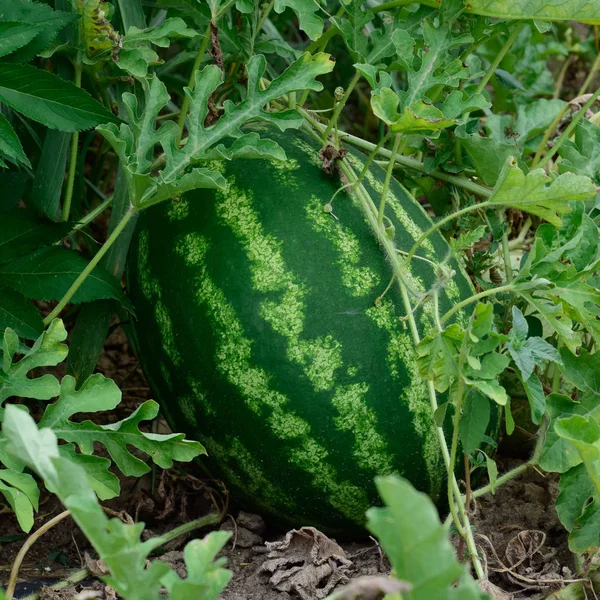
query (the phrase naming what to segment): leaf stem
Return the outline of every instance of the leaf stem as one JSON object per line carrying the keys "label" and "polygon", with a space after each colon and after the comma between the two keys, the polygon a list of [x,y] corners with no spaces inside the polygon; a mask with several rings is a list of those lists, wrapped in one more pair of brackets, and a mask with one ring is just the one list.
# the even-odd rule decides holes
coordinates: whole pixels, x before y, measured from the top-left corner
{"label": "leaf stem", "polygon": [[[478,196],[486,198],[491,197],[492,193],[491,189],[478,184],[466,178],[445,173],[439,170],[428,171],[422,162],[414,158],[398,154],[395,158],[395,163],[401,167],[411,169],[429,176],[436,179],[449,183],[466,190]],[[392,152],[384,148],[377,149],[377,145],[369,142],[345,132],[337,130],[341,141],[345,141],[358,148],[371,152],[375,150],[377,154],[389,159]],[[297,108],[298,112],[316,129],[320,132],[324,131],[325,127],[317,121],[305,109]]]}
{"label": "leaf stem", "polygon": [[595,102],[600,95],[600,88],[598,88],[591,96],[588,100],[574,116],[570,123],[541,161],[540,160],[537,166],[542,169],[558,151],[562,144],[567,140],[578,123],[585,115],[587,111]]}
{"label": "leaf stem", "polygon": [[[187,86],[192,90],[195,80],[195,74],[199,68],[209,43],[211,30],[210,29],[210,22],[203,35],[203,39],[195,59]],[[176,144],[179,145],[182,139],[185,122],[189,107],[189,98],[187,94],[184,94],[184,96],[178,120],[179,133],[176,140]]]}
{"label": "leaf stem", "polygon": [[270,0],[269,4],[266,7],[261,15],[256,27],[256,34],[257,36],[260,32],[274,5],[274,0]]}
{"label": "leaf stem", "polygon": [[102,202],[75,225],[73,229],[74,231],[78,231],[82,229],[91,222],[93,221],[101,214],[111,205],[113,201],[112,196]]}
{"label": "leaf stem", "polygon": [[391,157],[387,168],[380,200],[378,212],[378,223],[380,227],[383,225],[383,220],[390,182],[395,164],[395,158],[399,148],[401,139],[400,134],[396,134],[394,141]]}
{"label": "leaf stem", "polygon": [[441,321],[442,324],[446,323],[454,314],[470,304],[474,302],[477,302],[482,299],[493,295],[513,291],[514,287],[512,283],[506,285],[485,290],[466,299],[456,304],[442,316]]}
{"label": "leaf stem", "polygon": [[[63,221],[68,221],[69,219],[72,201],[77,163],[78,146],[79,138],[79,132],[72,133],[70,153],[69,166],[66,191],[65,192],[65,197],[62,208],[61,219]],[[75,70],[74,84],[78,87],[81,88],[82,70],[82,66],[79,54],[74,66]]]}
{"label": "leaf stem", "polygon": [[356,71],[352,79],[348,85],[342,98],[336,105],[334,112],[323,134],[323,140],[326,141],[331,130],[337,123],[338,118],[351,94],[361,77],[361,72]]}
{"label": "leaf stem", "polygon": [[[493,487],[494,490],[511,480],[514,479],[529,468],[530,464],[529,462],[522,464],[507,472],[503,476],[498,477]],[[474,498],[480,497],[492,491],[492,484],[488,484],[471,492],[471,497]]]}
{"label": "leaf stem", "polygon": [[505,43],[488,68],[488,69],[476,88],[475,93],[482,93],[497,68],[509,50],[517,39],[523,28],[524,24],[523,22],[517,24],[509,36]]}
{"label": "leaf stem", "polygon": [[88,276],[90,274],[120,235],[133,215],[136,213],[136,209],[131,205],[120,222],[115,228],[104,244],[72,284],[63,297],[54,309],[43,321],[44,326],[47,326],[54,318],[58,317],[63,308],[66,306]]}

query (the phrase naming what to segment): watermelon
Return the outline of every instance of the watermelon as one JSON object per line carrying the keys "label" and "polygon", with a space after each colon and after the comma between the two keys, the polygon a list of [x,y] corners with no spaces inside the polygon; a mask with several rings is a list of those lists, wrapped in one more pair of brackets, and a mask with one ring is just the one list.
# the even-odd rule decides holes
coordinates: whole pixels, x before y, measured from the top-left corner
{"label": "watermelon", "polygon": [[[413,344],[397,284],[380,297],[390,282],[392,271],[356,199],[344,192],[331,199],[341,185],[339,177],[326,174],[318,154],[319,145],[303,132],[268,133],[286,151],[287,161],[241,159],[214,164],[229,182],[226,190],[198,190],[142,212],[133,241],[128,265],[128,291],[138,311],[132,334],[142,367],[171,427],[201,441],[207,449],[206,467],[211,475],[223,481],[240,505],[271,517],[276,524],[313,525],[333,534],[361,529],[367,508],[378,501],[374,476],[397,472],[436,500],[443,492],[445,471],[431,415],[426,383],[418,375]],[[472,286],[438,232],[423,243],[410,271],[411,285],[424,293],[436,282],[435,261],[446,261],[456,274],[441,291],[439,301],[441,313],[472,293]],[[424,210],[397,181],[391,180],[386,212],[394,226],[397,249],[408,250],[431,222]],[[374,164],[363,183],[378,204],[386,172]],[[432,302],[423,302],[414,314],[422,335],[432,326]],[[359,173],[367,157],[351,150],[347,158]]]}

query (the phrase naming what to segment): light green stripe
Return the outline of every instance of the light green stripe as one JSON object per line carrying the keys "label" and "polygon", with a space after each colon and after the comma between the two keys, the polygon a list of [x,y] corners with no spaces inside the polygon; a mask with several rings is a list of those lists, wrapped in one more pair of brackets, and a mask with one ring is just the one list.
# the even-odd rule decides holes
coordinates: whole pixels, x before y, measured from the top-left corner
{"label": "light green stripe", "polygon": [[[228,480],[243,491],[247,496],[268,512],[284,518],[289,518],[289,514],[281,513],[276,507],[283,506],[292,511],[298,511],[298,506],[282,489],[274,485],[272,479],[266,476],[259,461],[253,455],[241,442],[237,437],[228,436],[220,443],[209,437],[204,438],[203,442],[210,456],[215,458],[227,473]],[[232,460],[236,462],[239,468],[235,469],[229,466]]]}
{"label": "light green stripe", "polygon": [[337,257],[336,263],[340,272],[343,285],[350,290],[352,296],[364,296],[370,294],[381,283],[378,274],[367,266],[361,266],[362,253],[358,237],[349,229],[324,210],[322,200],[313,195],[306,205],[306,213],[313,229],[324,236],[333,246]]}
{"label": "light green stripe", "polygon": [[388,451],[386,440],[377,431],[377,415],[368,405],[366,400],[369,389],[368,385],[364,383],[354,383],[349,385],[338,387],[335,392],[333,399],[333,404],[341,415],[335,419],[336,424],[340,429],[350,431],[361,437],[361,443],[355,446],[353,454],[358,464],[363,468],[381,475],[391,474],[394,470],[394,458]]}

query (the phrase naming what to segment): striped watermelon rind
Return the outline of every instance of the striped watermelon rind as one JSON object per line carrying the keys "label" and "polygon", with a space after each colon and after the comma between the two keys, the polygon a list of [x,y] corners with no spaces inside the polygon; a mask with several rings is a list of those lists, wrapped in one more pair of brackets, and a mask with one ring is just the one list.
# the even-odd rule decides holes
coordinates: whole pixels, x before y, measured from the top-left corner
{"label": "striped watermelon rind", "polygon": [[[295,131],[269,135],[285,149],[287,161],[239,160],[214,164],[228,181],[228,189],[192,191],[176,201],[155,206],[141,214],[128,262],[128,291],[136,307],[138,317],[132,329],[143,370],[172,428],[202,442],[208,450],[207,466],[212,475],[223,480],[242,504],[291,525],[311,524],[333,533],[349,533],[363,526],[366,508],[378,501],[373,476],[397,472],[437,500],[444,484],[445,471],[431,414],[426,382],[418,376],[413,342],[407,329],[399,291],[394,285],[380,302],[374,303],[389,283],[392,271],[356,200],[346,193],[336,195],[330,214],[325,209],[341,182],[324,174],[314,140]],[[386,213],[395,227],[395,244],[406,251],[432,223],[421,207],[397,181],[391,180]],[[438,232],[423,243],[409,275],[411,285],[424,293],[436,283],[436,264],[450,257],[450,248]],[[472,293],[472,286],[453,256],[448,264],[457,273],[443,289],[439,300],[441,313]],[[363,183],[374,200],[380,198],[385,172],[372,165]],[[424,302],[414,315],[423,334],[432,326],[432,303]],[[347,158],[359,173],[367,158],[352,150]]]}

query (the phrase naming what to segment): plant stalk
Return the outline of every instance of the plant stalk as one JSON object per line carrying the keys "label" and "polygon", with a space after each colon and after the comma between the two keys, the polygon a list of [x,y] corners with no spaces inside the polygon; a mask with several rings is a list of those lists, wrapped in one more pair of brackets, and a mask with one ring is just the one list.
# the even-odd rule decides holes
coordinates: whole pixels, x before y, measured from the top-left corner
{"label": "plant stalk", "polygon": [[42,321],[45,327],[55,318],[59,316],[61,312],[71,299],[80,287],[84,281],[97,265],[119,236],[126,226],[129,221],[136,212],[136,209],[131,205],[117,226],[100,249],[73,283],[60,301],[50,314]]}
{"label": "plant stalk", "polygon": [[[401,140],[400,134],[396,134],[394,141],[392,152],[386,171],[383,188],[381,195],[378,212],[378,222],[380,228],[383,224],[383,221],[388,192],[391,179],[395,163],[395,159]],[[367,167],[365,164],[365,170]]]}
{"label": "plant stalk", "polygon": [[507,53],[517,39],[523,28],[524,23],[518,23],[513,30],[505,43],[490,65],[488,69],[475,90],[475,93],[482,93],[487,85],[492,76]]}
{"label": "plant stalk", "polygon": [[[362,205],[367,218],[380,243],[383,247],[390,262],[399,285],[404,304],[408,322],[415,346],[420,342],[420,336],[416,324],[405,281],[404,266],[397,255],[393,241],[389,239],[378,223],[376,208],[365,188],[361,185],[355,187],[355,192]],[[436,426],[439,443],[452,489],[454,493],[454,501],[451,506],[456,503],[460,518],[456,517],[455,523],[459,531],[466,539],[476,573],[478,578],[483,578],[484,574],[469,521],[455,475],[443,429]],[[347,161],[343,159],[338,161],[338,165],[348,181],[354,184],[356,180],[356,174]],[[433,382],[428,381],[428,391],[433,414],[437,407],[437,399]]]}
{"label": "plant stalk", "polygon": [[[71,139],[71,143],[67,184],[65,193],[65,197],[62,208],[61,221],[68,221],[69,219],[72,201],[77,162],[79,136],[79,132],[74,132]],[[82,66],[79,54],[75,64],[75,74],[74,83],[77,87],[81,88],[82,72]]]}

